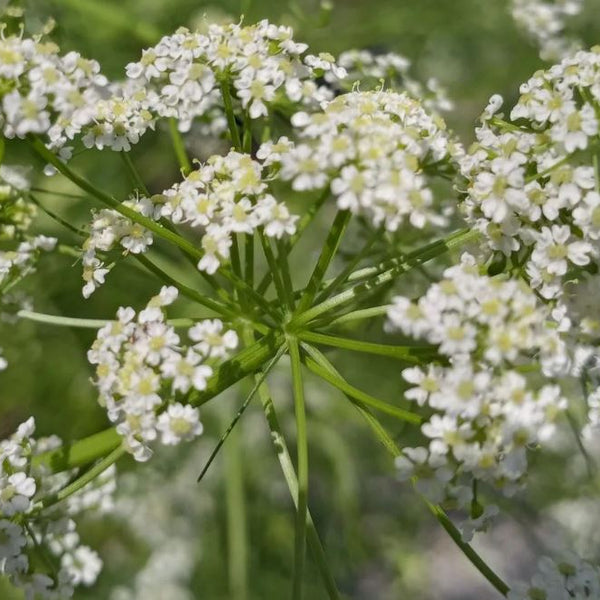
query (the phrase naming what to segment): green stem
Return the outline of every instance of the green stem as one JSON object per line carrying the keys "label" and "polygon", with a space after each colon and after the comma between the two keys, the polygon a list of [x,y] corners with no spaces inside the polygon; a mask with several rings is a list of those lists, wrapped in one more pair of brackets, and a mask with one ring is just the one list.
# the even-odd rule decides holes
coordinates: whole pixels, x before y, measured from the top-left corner
{"label": "green stem", "polygon": [[401,360],[407,362],[421,364],[423,357],[431,358],[436,355],[436,346],[395,346],[383,344],[373,343],[333,336],[315,332],[306,331],[298,332],[298,337],[305,341],[353,351],[384,356]]}
{"label": "green stem", "polygon": [[325,289],[320,292],[316,300],[317,303],[322,301],[336,292],[339,288],[346,280],[356,267],[365,257],[377,240],[381,235],[380,231],[376,230],[359,253],[357,253],[353,258],[334,280],[325,287]]}
{"label": "green stem", "polygon": [[136,168],[127,152],[122,151],[120,154],[129,173],[133,184],[139,192],[143,193],[147,198],[150,194],[139,172]]}
{"label": "green stem", "polygon": [[383,412],[403,421],[416,425],[422,424],[421,416],[397,407],[376,398],[349,384],[333,367],[321,353],[318,360],[313,359],[314,353],[309,351],[312,347],[303,345],[311,355],[305,358],[305,363],[308,368],[317,375],[341,391],[347,396],[361,404]]}
{"label": "green stem", "polygon": [[103,203],[132,221],[139,224],[166,240],[174,244],[196,260],[200,259],[202,254],[192,243],[149,218],[144,216],[119,202],[111,196],[100,190],[84,178],[75,173],[52,152],[47,148],[39,138],[33,136],[30,140],[32,148],[45,160],[56,168],[62,174],[83,190]]}
{"label": "green stem", "polygon": [[[68,317],[57,315],[53,315],[26,310],[22,310],[17,313],[17,317],[32,321],[55,326],[90,329],[98,329],[110,323],[115,323],[115,320],[103,319],[92,319]],[[168,319],[167,323],[175,327],[190,327],[199,320],[201,320],[206,317],[198,318],[184,318]]]}
{"label": "green stem", "polygon": [[282,306],[287,306],[291,308],[292,303],[292,299],[285,287],[282,279],[280,270],[269,240],[262,231],[259,231],[259,237],[264,254],[271,272],[272,276],[278,296],[279,301]]}
{"label": "green stem", "polygon": [[58,503],[64,500],[77,492],[97,477],[109,467],[120,459],[124,455],[126,451],[124,447],[120,445],[90,468],[80,477],[56,493],[39,500],[40,508],[45,509]]}
{"label": "green stem", "polygon": [[357,310],[341,316],[331,321],[325,325],[326,329],[352,322],[382,316],[387,314],[392,305],[384,305]]}
{"label": "green stem", "polygon": [[87,237],[87,233],[84,231],[71,224],[55,213],[44,207],[31,193],[27,194],[28,198],[42,210],[47,216],[76,235],[83,238]]}
{"label": "green stem", "polygon": [[242,152],[242,143],[235,118],[232,99],[229,84],[229,82],[226,78],[220,85],[224,105],[225,113],[233,145],[238,152]]}
{"label": "green stem", "polygon": [[113,321],[110,320],[76,318],[45,314],[26,310],[22,310],[17,313],[17,317],[33,321],[52,325],[79,328],[98,329]]}
{"label": "green stem", "polygon": [[295,553],[292,598],[296,600],[301,600],[303,593],[303,580],[305,556],[306,534],[306,524],[308,509],[308,452],[306,422],[306,412],[301,368],[301,357],[298,342],[294,336],[287,337],[291,363],[297,435],[298,494],[298,504],[296,514],[295,541]]}
{"label": "green stem", "polygon": [[202,480],[223,445],[245,411],[269,373],[279,360],[287,348],[286,344],[283,344],[272,359],[256,378],[255,384],[231,422],[227,429],[221,437],[202,470],[197,480],[199,482]]}
{"label": "green stem", "polygon": [[344,233],[352,215],[351,211],[339,211],[335,218],[323,247],[317,263],[298,306],[298,311],[301,313],[307,309],[311,304],[319,288],[325,274],[339,247]]}
{"label": "green stem", "polygon": [[240,440],[239,431],[235,430],[230,437],[230,441],[225,450],[225,487],[227,523],[228,557],[229,597],[233,600],[246,600],[248,587],[247,568],[247,554],[248,544],[245,499],[244,482],[242,463],[242,449]]}
{"label": "green stem", "polygon": [[[425,498],[419,494],[438,521],[463,553],[475,567],[503,597],[507,595],[509,588],[506,584],[485,562],[471,546],[463,541],[461,533],[452,522],[441,507],[432,504]],[[402,452],[375,416],[365,407],[355,402],[355,405],[372,430],[376,437],[391,455],[395,458]],[[337,371],[318,350],[303,344],[303,347],[313,360],[321,366],[332,377],[340,376]]]}
{"label": "green stem", "polygon": [[401,274],[408,272],[415,266],[414,261],[418,261],[417,265],[442,255],[455,247],[477,238],[479,234],[475,231],[463,230],[460,235],[455,234],[431,244],[408,255],[408,261],[399,261],[395,265],[367,280],[359,283],[350,288],[303,312],[294,317],[289,325],[290,329],[298,329],[320,316],[344,304],[361,297],[393,281]]}
{"label": "green stem", "polygon": [[181,171],[184,177],[188,175],[192,170],[192,166],[186,151],[184,140],[178,128],[177,120],[174,118],[169,118],[168,123],[170,136],[173,148]]}
{"label": "green stem", "polygon": [[[281,253],[287,257],[301,237],[306,228],[308,227],[329,196],[329,188],[327,188],[317,200],[305,211],[300,219],[296,228],[296,232],[291,237],[291,238],[283,243]],[[267,290],[272,280],[272,272],[267,272],[257,287],[257,291],[262,294]]]}

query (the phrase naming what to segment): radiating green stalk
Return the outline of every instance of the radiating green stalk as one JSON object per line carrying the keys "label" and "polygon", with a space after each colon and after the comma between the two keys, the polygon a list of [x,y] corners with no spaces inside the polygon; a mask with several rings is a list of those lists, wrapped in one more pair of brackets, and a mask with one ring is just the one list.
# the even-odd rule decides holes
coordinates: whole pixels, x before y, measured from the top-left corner
{"label": "radiating green stalk", "polygon": [[[320,209],[328,198],[330,193],[328,187],[321,195],[303,214],[299,220],[296,228],[296,232],[292,235],[290,239],[283,241],[280,253],[287,257],[301,237],[303,233],[310,224]],[[267,290],[272,280],[272,272],[267,272],[257,287],[257,291],[262,294]]]}
{"label": "radiating green stalk", "polygon": [[308,331],[303,331],[298,333],[298,337],[302,340],[318,344],[359,352],[384,356],[399,359],[403,361],[420,364],[424,357],[430,358],[436,355],[436,346],[397,346],[367,342],[314,332]]}
{"label": "radiating green stalk", "polygon": [[[206,403],[248,375],[255,373],[277,353],[284,341],[283,334],[272,333],[249,346],[214,369],[213,375],[208,379],[206,389],[201,392],[191,393],[187,399],[188,403],[195,406],[200,406]],[[78,441],[65,444],[60,447],[32,457],[33,466],[47,465],[54,473],[60,472],[85,465],[105,456],[121,444],[121,438],[113,427]]]}
{"label": "radiating green stalk", "polygon": [[108,454],[120,446],[122,439],[113,427],[71,443],[66,443],[55,449],[33,456],[31,461],[34,468],[43,465],[49,467],[55,473],[61,472],[86,465]]}
{"label": "radiating green stalk", "polygon": [[74,226],[52,211],[51,211],[41,204],[37,198],[30,193],[26,196],[43,211],[47,216],[76,235],[83,238],[87,237],[87,233],[85,231]]}
{"label": "radiating green stalk", "polygon": [[[294,467],[276,412],[267,383],[263,380],[258,389],[259,396],[270,431],[273,444],[292,499],[298,511],[298,481]],[[314,560],[330,600],[341,600],[335,581],[329,567],[325,553],[308,507],[307,508],[307,540],[309,549]],[[246,344],[253,344],[253,335],[249,330],[245,330],[243,336]],[[260,376],[256,373],[255,380]]]}
{"label": "radiating green stalk", "polygon": [[[367,294],[391,282],[398,276],[411,270],[413,266],[410,262],[398,261],[398,264],[376,275],[370,279],[361,282],[335,296],[329,298],[294,317],[289,325],[289,330],[298,329],[322,315],[340,306]],[[429,245],[408,255],[410,261],[418,261],[422,263],[442,255],[451,249],[478,237],[479,233],[467,230],[459,235],[454,235]]]}
{"label": "radiating green stalk", "polygon": [[[57,315],[53,315],[26,310],[22,310],[17,313],[17,317],[32,321],[55,326],[90,329],[98,329],[108,324],[117,322],[115,320],[103,319],[92,319],[68,317]],[[168,324],[174,327],[189,327],[202,318],[176,318],[167,320]]]}
{"label": "radiating green stalk", "polygon": [[291,363],[294,397],[297,437],[298,492],[298,503],[296,515],[295,540],[295,554],[292,599],[299,600],[303,597],[303,581],[305,557],[306,535],[306,525],[308,506],[308,452],[304,390],[301,369],[301,360],[298,342],[296,338],[291,336],[287,338]]}
{"label": "radiating green stalk", "polygon": [[181,294],[222,316],[229,319],[236,319],[240,316],[234,309],[204,295],[192,288],[183,284],[176,280],[158,266],[143,254],[131,254],[132,257],[139,262],[162,281],[177,288]]}
{"label": "radiating green stalk", "polygon": [[242,143],[236,121],[230,89],[228,80],[223,80],[220,85],[221,92],[224,104],[225,113],[233,145],[238,152],[242,152]]}
{"label": "radiating green stalk", "polygon": [[35,312],[27,310],[21,310],[17,313],[17,317],[46,324],[60,326],[79,328],[98,329],[113,321],[110,320],[92,319],[65,317],[58,315],[52,315]]}
{"label": "radiating green stalk", "polygon": [[231,422],[228,427],[219,440],[215,448],[210,455],[197,480],[199,482],[202,480],[223,445],[254,397],[260,387],[271,370],[276,364],[287,349],[287,345],[283,344],[272,359],[260,373],[255,376],[255,384]]}
{"label": "radiating green stalk", "polygon": [[330,329],[340,325],[356,321],[363,320],[386,315],[392,306],[388,304],[388,305],[377,306],[364,309],[356,310],[336,318],[323,324],[324,329]]}
{"label": "radiating green stalk", "polygon": [[199,260],[203,254],[193,244],[181,236],[173,232],[151,219],[126,206],[96,187],[84,178],[74,172],[52,152],[46,148],[45,144],[38,137],[34,137],[29,140],[32,147],[41,157],[56,168],[62,174],[83,190],[103,203],[134,222],[139,224],[166,240],[174,244],[193,258]]}
{"label": "radiating green stalk", "polygon": [[271,271],[280,304],[291,309],[292,299],[283,283],[282,274],[274,254],[269,240],[262,231],[258,232],[259,237],[267,263]]}
{"label": "radiating green stalk", "polygon": [[[431,504],[426,498],[419,494],[439,522],[462,552],[473,565],[488,581],[498,592],[504,596],[508,594],[509,588],[505,582],[493,571],[470,545],[462,540],[462,535],[440,506]],[[400,449],[381,424],[366,407],[355,404],[360,413],[367,422],[376,437],[394,458],[401,453]],[[340,375],[337,371],[318,350],[304,344],[302,346],[310,357],[332,376]]]}
{"label": "radiating green stalk", "polygon": [[226,269],[221,269],[220,273],[224,277],[240,292],[244,294],[266,313],[272,316],[277,316],[277,313],[274,309],[265,299],[265,298],[252,288],[240,277],[234,273]]}
{"label": "radiating green stalk", "polygon": [[381,235],[380,231],[376,230],[360,252],[359,252],[350,260],[346,266],[332,282],[327,284],[325,288],[320,292],[316,300],[317,304],[322,301],[329,296],[330,296],[340,288],[359,263],[363,260],[377,240]]}
{"label": "radiating green stalk", "polygon": [[[395,417],[403,421],[416,425],[421,424],[422,420],[419,415],[392,405],[384,401],[378,399],[349,384],[333,367],[325,357],[321,353],[319,362],[315,360],[310,356],[305,358],[305,363],[308,368],[317,375],[341,391],[347,396],[361,404],[375,409]],[[322,364],[326,364],[329,368],[324,368]]]}
{"label": "radiating green stalk", "polygon": [[299,312],[305,311],[311,304],[319,288],[325,274],[338,249],[347,226],[352,215],[351,211],[339,211],[336,216],[321,251],[319,258],[301,299],[298,308]]}
{"label": "radiating green stalk", "polygon": [[178,128],[178,124],[176,118],[169,118],[168,123],[170,136],[173,148],[174,151],[183,176],[187,176],[192,170],[192,166],[187,154],[184,141]]}
{"label": "radiating green stalk", "polygon": [[86,471],[78,478],[56,493],[42,498],[39,502],[40,509],[44,509],[54,505],[64,500],[79,491],[86,485],[92,481],[108,468],[120,459],[126,452],[125,448],[121,444],[107,455]]}
{"label": "radiating green stalk", "polygon": [[130,175],[133,184],[139,192],[143,193],[147,198],[150,194],[139,172],[136,168],[131,159],[128,152],[122,151],[119,153]]}
{"label": "radiating green stalk", "polygon": [[249,287],[254,288],[254,253],[255,249],[254,240],[254,234],[245,234],[245,244],[244,261],[245,265],[244,272],[244,276],[245,280]]}
{"label": "radiating green stalk", "polygon": [[246,600],[248,587],[247,568],[248,543],[244,483],[242,463],[242,450],[239,431],[235,430],[230,435],[229,443],[225,449],[225,492],[227,523],[228,559],[227,563],[229,583],[229,597],[233,600]]}

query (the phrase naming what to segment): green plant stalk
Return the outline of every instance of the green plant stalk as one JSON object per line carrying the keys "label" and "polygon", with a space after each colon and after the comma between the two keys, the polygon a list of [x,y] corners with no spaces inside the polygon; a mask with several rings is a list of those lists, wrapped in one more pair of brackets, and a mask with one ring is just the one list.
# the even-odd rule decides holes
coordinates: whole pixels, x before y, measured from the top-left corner
{"label": "green plant stalk", "polygon": [[292,599],[299,600],[303,597],[303,582],[306,539],[306,524],[308,509],[308,451],[306,421],[306,411],[304,395],[304,389],[301,370],[301,357],[298,342],[295,337],[289,336],[287,339],[291,364],[293,386],[297,436],[298,493],[298,502],[296,514],[295,537],[295,554]]}
{"label": "green plant stalk", "polygon": [[[298,510],[298,481],[289,450],[281,429],[275,408],[267,382],[263,381],[259,386],[258,392],[269,429],[274,449],[276,453],[296,510]],[[309,549],[314,560],[330,600],[341,600],[335,581],[329,567],[325,553],[309,509],[307,508],[307,541]],[[246,344],[254,345],[253,334],[246,328],[243,333],[244,340]],[[261,376],[257,372],[255,380]]]}
{"label": "green plant stalk", "polygon": [[[235,356],[221,364],[207,381],[207,386],[204,391],[189,395],[189,403],[196,406],[200,406],[206,403],[228,388],[247,376],[256,372],[270,359],[275,355],[285,340],[282,334],[272,333],[249,346],[241,351]],[[113,427],[80,440],[32,457],[32,466],[46,465],[55,473],[60,472],[85,465],[105,456],[121,444],[122,439]]]}
{"label": "green plant stalk", "polygon": [[279,265],[274,254],[269,240],[262,231],[259,231],[259,237],[264,254],[272,274],[272,278],[274,282],[278,297],[278,299],[282,306],[287,306],[291,308],[293,300],[284,285],[283,282]]}
{"label": "green plant stalk", "polygon": [[242,464],[242,451],[239,430],[234,430],[229,437],[229,443],[225,448],[225,494],[227,521],[227,532],[229,593],[232,600],[246,600],[248,586],[247,567],[248,545],[244,482]]}
{"label": "green plant stalk", "polygon": [[227,120],[233,146],[239,152],[243,151],[242,143],[236,121],[228,79],[224,79],[220,85],[221,93],[223,100],[226,118]]}
{"label": "green plant stalk", "polygon": [[[510,589],[504,581],[496,574],[470,545],[462,540],[462,535],[440,506],[431,504],[426,498],[419,494],[429,509],[462,552],[473,565],[501,595],[506,596]],[[381,424],[367,408],[356,403],[355,405],[372,430],[376,437],[394,459],[401,453],[400,449]],[[323,369],[328,371],[331,376],[340,375],[337,371],[317,349],[303,344],[303,348]]]}
{"label": "green plant stalk", "polygon": [[83,238],[87,237],[86,232],[82,230],[71,224],[61,217],[52,211],[43,206],[39,200],[30,193],[26,196],[35,204],[49,217],[56,222],[76,235]]}
{"label": "green plant stalk", "polygon": [[[105,319],[89,319],[83,318],[65,317],[58,315],[53,315],[26,310],[22,310],[17,313],[17,317],[32,321],[54,326],[90,329],[98,329],[108,324],[117,322],[115,320]],[[199,320],[203,319],[204,317],[198,318],[182,318],[168,319],[167,323],[175,327],[190,327]]]}
{"label": "green plant stalk", "polygon": [[376,230],[372,236],[361,250],[352,259],[333,281],[327,284],[325,288],[317,295],[316,302],[318,303],[330,296],[340,288],[357,266],[366,256],[381,234],[380,230]]}
{"label": "green plant stalk", "polygon": [[[328,299],[295,316],[289,325],[290,330],[297,330],[322,315],[344,304],[357,299],[391,282],[398,276],[411,270],[414,266],[408,262],[398,261],[398,264],[376,275],[371,279],[361,282],[335,296]],[[418,250],[408,256],[411,261],[420,260],[419,264],[440,256],[455,247],[477,238],[479,233],[467,230],[459,235],[454,235]]]}
{"label": "green plant stalk", "polygon": [[[396,418],[414,425],[418,425],[422,423],[422,418],[416,414],[397,407],[376,398],[356,388],[350,384],[338,374],[334,376],[333,369],[326,369],[310,357],[306,357],[305,362],[306,366],[314,373],[321,378],[344,393],[348,397],[356,401],[361,405],[370,407],[395,417]],[[326,361],[331,368],[332,366],[323,355],[321,362]]]}
{"label": "green plant stalk", "polygon": [[424,358],[430,358],[437,355],[436,346],[397,346],[367,342],[335,336],[309,331],[302,331],[298,333],[298,337],[304,341],[320,344],[332,347],[393,358],[412,363],[421,364]]}
{"label": "green plant stalk", "polygon": [[120,444],[115,448],[110,453],[100,460],[74,481],[56,493],[42,498],[39,502],[39,509],[46,509],[64,500],[79,491],[86,485],[92,481],[108,468],[120,459],[126,452],[125,448]]}
{"label": "green plant stalk", "polygon": [[[318,199],[307,209],[299,220],[296,231],[289,240],[283,241],[280,253],[287,257],[301,237],[306,228],[308,227],[329,196],[329,188],[327,188]],[[272,272],[267,272],[257,287],[257,292],[263,294],[267,290],[272,280]]]}
{"label": "green plant stalk", "polygon": [[182,174],[185,178],[192,170],[192,166],[186,151],[185,144],[181,134],[177,126],[177,120],[174,118],[168,118],[168,127],[173,149]]}
{"label": "green plant stalk", "polygon": [[386,315],[392,305],[385,305],[356,310],[336,318],[323,326],[326,330],[341,325],[352,322]]}
{"label": "green plant stalk", "polygon": [[150,195],[148,190],[144,182],[129,155],[127,152],[122,151],[119,153],[130,175],[133,184],[137,190],[143,194],[148,197]]}
{"label": "green plant stalk", "polygon": [[118,212],[132,221],[139,224],[166,240],[174,244],[196,260],[200,259],[202,254],[193,244],[181,236],[173,232],[151,219],[122,204],[112,197],[96,187],[84,178],[74,172],[53,153],[49,150],[39,138],[34,137],[29,140],[32,147],[40,157],[52,165],[62,174],[83,190],[107,206]]}
{"label": "green plant stalk", "polygon": [[316,265],[299,303],[297,312],[301,313],[309,307],[318,291],[326,272],[338,249],[348,224],[353,213],[347,211],[339,211],[336,216],[327,237]]}
{"label": "green plant stalk", "polygon": [[279,360],[288,347],[284,343],[279,349],[273,358],[260,373],[255,379],[255,384],[229,425],[219,440],[216,446],[209,457],[197,480],[199,482],[202,480],[221,448],[247,408],[257,392],[260,386],[265,380],[268,374]]}

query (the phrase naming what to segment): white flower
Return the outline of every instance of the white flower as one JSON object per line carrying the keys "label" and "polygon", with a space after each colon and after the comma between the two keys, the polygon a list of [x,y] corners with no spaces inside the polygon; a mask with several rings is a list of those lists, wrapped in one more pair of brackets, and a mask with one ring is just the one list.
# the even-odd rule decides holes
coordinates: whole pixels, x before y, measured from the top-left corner
{"label": "white flower", "polygon": [[199,413],[197,409],[187,405],[183,405],[179,403],[169,405],[166,411],[159,416],[157,427],[161,434],[161,442],[166,445],[173,445],[178,444],[182,441],[189,441],[202,433],[203,429],[202,425],[199,420]]}

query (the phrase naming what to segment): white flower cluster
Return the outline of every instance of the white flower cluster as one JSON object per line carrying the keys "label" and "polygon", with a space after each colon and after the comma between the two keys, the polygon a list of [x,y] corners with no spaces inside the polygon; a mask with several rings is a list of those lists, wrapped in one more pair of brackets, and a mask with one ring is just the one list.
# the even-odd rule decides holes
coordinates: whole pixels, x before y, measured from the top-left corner
{"label": "white flower cluster", "polygon": [[70,151],[66,144],[81,132],[92,120],[96,103],[100,99],[108,80],[100,74],[100,67],[96,61],[84,59],[78,52],[70,52],[63,56],[59,55],[59,49],[54,43],[13,35],[6,37],[0,35],[0,129],[6,138],[23,138],[30,134],[46,135],[50,147],[56,150],[63,149],[67,157]]}
{"label": "white flower cluster", "polygon": [[178,294],[175,288],[165,286],[138,315],[131,307],[118,309],[117,320],[98,330],[97,338],[88,353],[89,362],[97,366],[95,384],[100,393],[99,401],[106,409],[110,420],[117,424],[117,432],[123,437],[126,448],[139,461],[149,460],[151,453],[149,443],[160,437],[162,444],[173,445],[190,440],[202,433],[198,410],[190,405],[172,399],[183,401],[190,390],[204,390],[213,370],[210,365],[225,358],[238,344],[236,332],[225,330],[221,321],[208,320],[197,323],[186,332],[193,345],[185,346],[172,326],[165,321],[164,308],[174,302]]}
{"label": "white flower cluster", "polygon": [[325,79],[341,89],[349,90],[358,83],[363,89],[379,87],[383,84],[387,89],[406,92],[421,103],[429,110],[440,112],[448,111],[453,108],[453,104],[449,99],[446,91],[435,78],[430,78],[424,85],[410,76],[409,72],[411,64],[407,57],[391,52],[378,54],[367,50],[349,50],[340,54],[337,61],[340,67],[346,69],[347,75],[344,79],[337,79],[326,73]]}
{"label": "white flower cluster", "polygon": [[565,36],[564,31],[567,17],[579,14],[583,7],[583,0],[512,0],[511,10],[512,16],[519,27],[524,30],[540,49],[540,57],[545,60],[554,60],[562,58],[568,54],[574,52],[579,46],[578,42]]}
{"label": "white flower cluster", "polygon": [[0,297],[7,288],[17,281],[28,272],[34,270],[37,259],[42,251],[50,251],[54,249],[57,240],[43,235],[32,236],[28,231],[37,212],[35,205],[26,198],[24,193],[29,187],[29,183],[20,168],[0,165],[0,240],[3,248],[0,252]]}
{"label": "white flower cluster", "polygon": [[516,584],[507,595],[508,600],[592,600],[600,597],[600,568],[585,561],[572,552],[562,557],[559,561],[555,561],[548,557],[540,558],[538,565],[538,571],[533,577],[530,584]]}
{"label": "white flower cluster", "polygon": [[34,419],[30,418],[9,438],[0,442],[0,574],[6,575],[15,586],[22,589],[27,599],[60,600],[72,597],[75,587],[94,583],[102,567],[102,562],[96,552],[81,543],[72,516],[90,508],[103,512],[112,507],[111,496],[115,489],[114,469],[106,471],[99,480],[88,485],[65,502],[39,512],[36,499],[52,494],[68,483],[71,473],[64,473],[53,476],[44,467],[33,465],[32,458],[37,454],[61,446],[59,438],[33,439],[35,427]]}
{"label": "white flower cluster", "polygon": [[472,256],[463,254],[461,263],[446,270],[442,281],[431,286],[417,303],[403,297],[396,297],[388,313],[388,328],[415,338],[421,338],[438,347],[440,362],[403,370],[403,377],[412,387],[405,394],[406,398],[433,409],[433,413],[421,427],[428,441],[428,447],[404,449],[396,464],[404,478],[417,476],[417,488],[435,503],[452,497],[465,509],[473,502],[470,486],[464,487],[463,481],[480,480],[494,485],[510,495],[523,483],[527,468],[527,448],[548,440],[554,432],[556,419],[566,408],[566,401],[557,385],[532,386],[519,368],[538,360],[545,376],[564,374],[570,366],[565,344],[559,339],[557,331],[548,325],[549,309],[539,303],[534,293],[521,281],[481,275]]}
{"label": "white flower cluster", "polygon": [[216,121],[224,131],[226,124],[223,114],[224,101],[221,85],[234,92],[234,98],[251,119],[267,116],[272,105],[304,104],[313,105],[332,96],[331,90],[314,82],[319,77],[330,71],[336,77],[342,77],[346,74],[329,54],[303,55],[308,45],[294,42],[290,27],[276,26],[264,20],[248,27],[238,24],[210,25],[205,33],[197,33],[181,28],[172,35],[163,37],[156,46],[143,51],[141,61],[127,65],[126,73],[129,80],[135,82],[125,99],[140,93],[144,99],[143,105],[156,116],[177,118],[181,131],[187,131],[194,119],[205,117],[210,121]]}
{"label": "white flower cluster", "polygon": [[546,298],[558,297],[564,288],[564,281],[574,272],[598,262],[600,231],[600,205],[599,182],[593,159],[597,151],[599,127],[597,109],[600,98],[600,47],[588,52],[580,52],[545,71],[539,71],[520,88],[521,96],[510,114],[511,123],[493,115],[501,106],[502,98],[494,96],[484,114],[482,126],[477,129],[477,142],[462,162],[461,169],[467,180],[467,197],[464,204],[468,220],[486,237],[491,247],[508,255],[518,253],[518,263],[524,266],[531,285]]}
{"label": "white flower cluster", "polygon": [[455,158],[461,154],[461,148],[449,135],[441,118],[429,114],[420,103],[404,93],[380,91],[370,92],[353,92],[342,95],[324,105],[323,111],[314,113],[298,112],[291,119],[299,137],[297,145],[282,137],[276,144],[266,142],[256,154],[268,164],[277,164],[280,168],[279,176],[285,180],[291,180],[293,189],[298,191],[324,189],[329,186],[339,208],[366,216],[376,227],[383,226],[389,231],[396,231],[406,220],[415,228],[423,228],[427,223],[442,225],[447,221],[435,204],[426,169],[431,167],[434,174],[443,170],[443,166],[451,168]]}
{"label": "white flower cluster", "polygon": [[[128,201],[124,204],[140,213],[157,221],[164,218],[176,225],[185,224],[194,231],[199,230],[202,235],[200,243],[203,253],[197,269],[212,274],[230,257],[233,236],[238,233],[251,234],[262,227],[266,236],[278,238],[295,232],[295,223],[298,217],[291,214],[285,205],[277,202],[268,191],[263,176],[263,166],[248,155],[232,151],[226,156],[212,156],[207,163],[191,173],[182,181],[160,194]],[[84,245],[83,272],[84,282],[83,294],[86,298],[102,283],[109,269],[99,257],[98,252],[107,252],[119,245],[127,252],[136,254],[144,252],[153,241],[152,234],[146,229],[113,210],[105,209],[95,214],[91,227],[91,235]]]}

